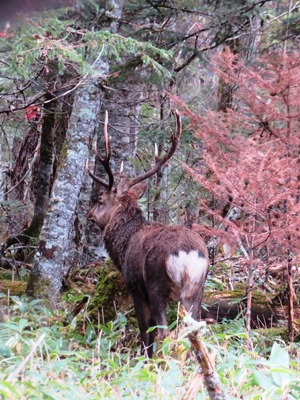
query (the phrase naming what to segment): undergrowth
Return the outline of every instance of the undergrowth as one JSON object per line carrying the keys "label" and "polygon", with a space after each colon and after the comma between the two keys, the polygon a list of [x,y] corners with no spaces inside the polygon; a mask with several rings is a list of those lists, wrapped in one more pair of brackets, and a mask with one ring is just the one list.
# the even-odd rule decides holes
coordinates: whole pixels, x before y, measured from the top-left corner
{"label": "undergrowth", "polygon": [[[177,340],[165,339],[152,360],[139,356],[136,333],[128,332],[126,314],[118,315],[114,321],[95,326],[88,318],[84,310],[74,318],[70,317],[70,300],[75,301],[79,297],[69,296],[63,300],[59,309],[54,312],[37,300],[31,301],[14,296],[2,307],[8,319],[0,324],[0,399],[24,400],[47,399],[59,400],[64,399],[77,400],[87,399],[182,399],[198,367],[193,357],[186,357],[188,342],[180,334]],[[243,319],[207,328],[207,334],[203,339],[208,348],[228,399],[270,400],[283,399],[300,399],[300,345],[287,345],[279,339],[269,346],[262,335],[254,332],[252,337],[253,349],[248,351]],[[203,387],[198,393],[196,399],[209,399]]]}

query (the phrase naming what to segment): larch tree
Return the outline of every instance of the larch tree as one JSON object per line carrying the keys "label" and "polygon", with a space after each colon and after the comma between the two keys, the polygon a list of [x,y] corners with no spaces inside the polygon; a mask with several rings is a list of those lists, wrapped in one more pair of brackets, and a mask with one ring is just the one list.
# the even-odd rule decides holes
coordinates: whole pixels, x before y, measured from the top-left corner
{"label": "larch tree", "polygon": [[[226,83],[235,85],[234,97],[235,107],[222,112],[209,111],[205,116],[198,116],[185,109],[193,128],[203,144],[202,166],[197,170],[184,166],[206,191],[207,195],[201,199],[200,205],[209,217],[206,225],[196,227],[205,235],[219,238],[220,243],[229,243],[241,254],[244,266],[247,271],[247,290],[248,300],[247,304],[246,327],[249,332],[250,326],[252,289],[255,283],[263,283],[268,269],[272,264],[282,265],[285,270],[290,263],[295,268],[299,265],[300,185],[298,170],[300,161],[299,154],[300,137],[299,128],[299,101],[300,67],[299,59],[296,53],[271,53],[261,58],[251,67],[246,65],[228,50],[216,58],[216,72]],[[230,218],[224,215],[223,208],[212,208],[212,198],[227,203],[239,213],[238,218]]]}

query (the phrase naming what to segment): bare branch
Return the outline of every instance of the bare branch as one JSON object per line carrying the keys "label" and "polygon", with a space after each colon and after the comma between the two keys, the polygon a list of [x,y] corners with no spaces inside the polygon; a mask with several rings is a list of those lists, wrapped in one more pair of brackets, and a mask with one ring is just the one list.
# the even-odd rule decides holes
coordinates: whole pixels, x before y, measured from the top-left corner
{"label": "bare branch", "polygon": [[9,194],[21,184],[26,178],[29,174],[33,167],[36,161],[39,154],[40,146],[40,141],[34,151],[34,155],[28,169],[21,179],[12,187],[6,192],[5,191],[4,196],[6,196]]}

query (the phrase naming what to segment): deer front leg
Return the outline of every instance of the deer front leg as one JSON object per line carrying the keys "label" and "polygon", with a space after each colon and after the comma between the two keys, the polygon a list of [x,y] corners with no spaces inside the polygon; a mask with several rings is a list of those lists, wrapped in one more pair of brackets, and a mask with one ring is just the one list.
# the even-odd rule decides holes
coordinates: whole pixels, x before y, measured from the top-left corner
{"label": "deer front leg", "polygon": [[151,358],[153,355],[153,346],[155,335],[154,331],[147,333],[147,331],[150,327],[155,325],[151,315],[151,310],[150,306],[145,298],[137,291],[132,291],[131,294],[133,299],[136,316],[138,320],[138,324],[140,332],[141,346],[141,353]]}

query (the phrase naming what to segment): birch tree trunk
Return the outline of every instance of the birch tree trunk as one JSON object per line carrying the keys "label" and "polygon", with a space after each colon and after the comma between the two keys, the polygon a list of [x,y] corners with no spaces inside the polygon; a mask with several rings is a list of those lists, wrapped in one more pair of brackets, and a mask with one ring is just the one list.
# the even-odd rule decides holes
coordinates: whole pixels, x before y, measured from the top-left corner
{"label": "birch tree trunk", "polygon": [[[55,304],[62,285],[63,276],[66,272],[65,268],[68,255],[66,251],[72,238],[74,219],[83,178],[85,162],[88,156],[89,140],[93,135],[101,103],[101,92],[93,86],[95,82],[91,80],[87,85],[80,88],[75,96],[73,108],[68,127],[66,138],[67,147],[53,186],[48,209],[41,232],[38,250],[36,254],[33,269],[28,284],[27,293],[36,297],[48,297]],[[104,73],[108,65],[104,61],[102,67]]]}
{"label": "birch tree trunk", "polygon": [[[38,250],[36,254],[34,264],[27,288],[27,294],[42,298],[48,298],[52,306],[56,305],[63,282],[64,276],[67,272],[69,251],[73,240],[74,224],[80,193],[84,178],[85,164],[89,154],[90,143],[98,126],[98,120],[103,98],[103,91],[99,87],[99,78],[92,77],[87,79],[75,94],[72,112],[70,117],[64,146],[55,182],[54,182],[47,212],[41,233]],[[111,22],[110,29],[115,32],[116,26],[116,20],[122,13],[123,0],[117,0],[114,2],[108,1],[109,11],[109,17]],[[107,59],[99,55],[93,66],[100,76],[107,75],[109,68]]]}

